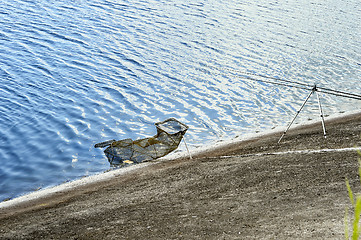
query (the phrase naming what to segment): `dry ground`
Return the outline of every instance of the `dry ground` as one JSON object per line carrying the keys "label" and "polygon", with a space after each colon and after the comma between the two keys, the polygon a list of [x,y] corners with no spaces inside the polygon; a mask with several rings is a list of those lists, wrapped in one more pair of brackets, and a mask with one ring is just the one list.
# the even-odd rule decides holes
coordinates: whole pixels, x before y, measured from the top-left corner
{"label": "dry ground", "polygon": [[127,173],[112,180],[92,185],[33,202],[0,210],[0,239],[340,239],[344,238],[344,219],[345,207],[349,205],[345,181],[345,176],[349,179],[354,190],[359,191],[357,151],[308,153],[288,153],[277,155],[272,154],[256,155],[260,153],[270,153],[294,150],[343,148],[360,146],[361,114],[344,118],[327,122],[328,138],[323,138],[321,124],[295,129],[289,132],[281,143],[276,143],[281,134],[269,135],[248,141],[241,142],[194,156],[194,160],[184,159],[158,162],[149,166]]}

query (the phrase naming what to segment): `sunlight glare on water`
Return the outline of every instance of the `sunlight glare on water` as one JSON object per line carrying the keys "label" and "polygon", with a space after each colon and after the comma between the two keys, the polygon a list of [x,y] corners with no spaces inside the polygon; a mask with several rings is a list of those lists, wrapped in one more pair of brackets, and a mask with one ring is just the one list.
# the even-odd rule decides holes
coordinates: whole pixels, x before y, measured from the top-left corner
{"label": "sunlight glare on water", "polygon": [[[304,90],[245,80],[239,77],[244,72],[259,74],[361,94],[360,84],[361,46],[359,21],[361,13],[358,1],[293,1],[289,2],[267,1],[148,1],[100,0],[78,1],[35,1],[3,0],[0,9],[0,200],[109,169],[109,163],[101,150],[92,148],[95,143],[112,139],[152,137],[156,131],[153,123],[173,117],[190,126],[186,136],[190,149],[222,139],[230,139],[239,135],[286,125],[309,93]],[[361,102],[323,94],[321,97],[326,115],[358,109]],[[317,100],[313,99],[301,115],[299,121],[317,117]]]}

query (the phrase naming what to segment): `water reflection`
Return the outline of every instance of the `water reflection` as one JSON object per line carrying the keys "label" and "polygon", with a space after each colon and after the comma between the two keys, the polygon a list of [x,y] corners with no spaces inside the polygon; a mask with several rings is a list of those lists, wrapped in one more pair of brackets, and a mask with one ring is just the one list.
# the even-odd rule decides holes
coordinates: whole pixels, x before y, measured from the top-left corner
{"label": "water reflection", "polygon": [[[171,1],[140,1],[136,2],[95,0],[76,2],[64,2],[4,0],[0,12],[0,149],[0,199],[14,196],[42,186],[49,186],[82,176],[107,170],[109,165],[102,153],[92,148],[96,142],[110,139],[141,138],[154,135],[153,123],[172,116],[189,125],[188,140],[191,148],[212,142],[222,138],[229,138],[251,132],[286,125],[307,94],[305,90],[273,86],[269,84],[253,82],[238,78],[218,69],[230,69],[244,71],[342,90],[359,93],[361,50],[358,1],[313,3],[308,1],[287,2],[263,1]],[[322,96],[325,115],[359,108],[359,102],[326,95]],[[317,110],[317,102],[312,101],[298,121],[304,121]]]}

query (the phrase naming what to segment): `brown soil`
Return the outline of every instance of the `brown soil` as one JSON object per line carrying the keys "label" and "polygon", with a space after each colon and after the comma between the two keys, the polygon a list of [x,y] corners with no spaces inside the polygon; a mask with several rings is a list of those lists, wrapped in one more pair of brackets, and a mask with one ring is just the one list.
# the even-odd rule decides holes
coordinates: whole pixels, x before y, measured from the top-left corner
{"label": "brown soil", "polygon": [[358,179],[357,151],[336,152],[271,154],[256,155],[260,153],[269,153],[307,149],[345,148],[360,146],[361,114],[326,122],[328,137],[324,140],[320,123],[289,131],[281,143],[277,144],[279,133],[233,144],[200,154],[192,159],[179,159],[167,161],[161,161],[146,167],[132,171],[109,181],[105,181],[8,208],[0,209],[0,239],[7,239],[340,239],[344,238],[344,225],[345,207],[351,207],[345,184],[345,176],[349,179],[352,187],[356,192],[360,192],[360,183]]}

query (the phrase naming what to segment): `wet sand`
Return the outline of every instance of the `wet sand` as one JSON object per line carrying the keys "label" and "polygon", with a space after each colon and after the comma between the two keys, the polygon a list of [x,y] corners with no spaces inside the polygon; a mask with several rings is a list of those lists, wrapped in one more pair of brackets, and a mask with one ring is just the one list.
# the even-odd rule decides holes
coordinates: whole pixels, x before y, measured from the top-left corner
{"label": "wet sand", "polygon": [[213,148],[193,155],[193,159],[183,158],[153,162],[112,177],[79,185],[27,201],[21,201],[0,207],[0,239],[340,239],[344,238],[344,224],[345,208],[350,206],[344,178],[349,178],[352,189],[361,192],[358,176],[358,157],[355,147],[361,146],[361,113],[326,121],[327,139],[323,138],[321,122],[291,129],[278,145],[277,142],[282,133],[274,133]]}

